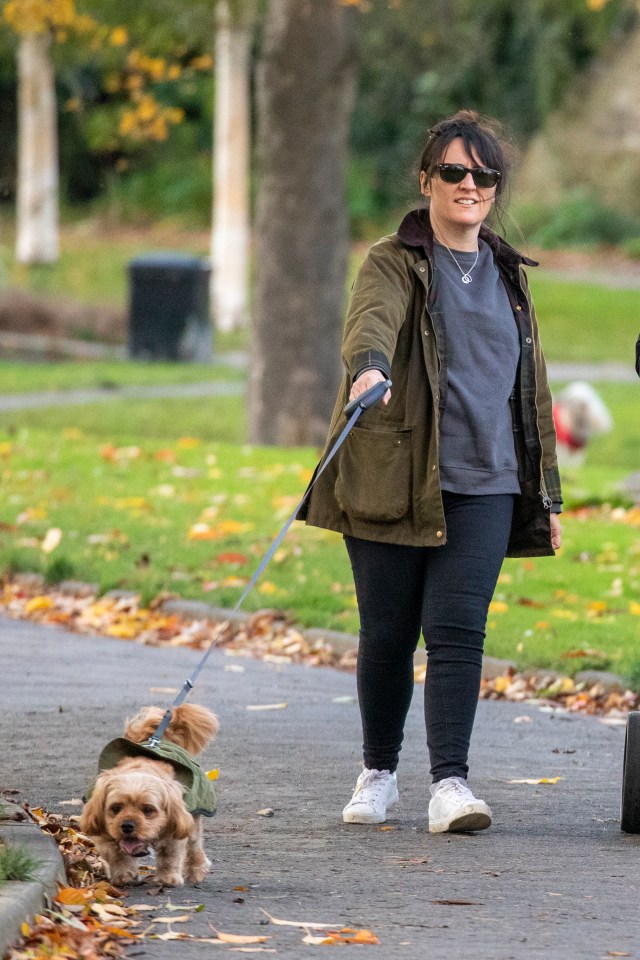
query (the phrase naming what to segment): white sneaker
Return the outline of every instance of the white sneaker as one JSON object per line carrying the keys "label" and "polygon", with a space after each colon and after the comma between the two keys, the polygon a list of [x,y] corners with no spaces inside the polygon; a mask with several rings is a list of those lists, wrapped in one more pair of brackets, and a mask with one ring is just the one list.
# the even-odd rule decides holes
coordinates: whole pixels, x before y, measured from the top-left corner
{"label": "white sneaker", "polygon": [[364,769],[358,778],[352,798],[343,811],[343,821],[347,823],[383,823],[386,819],[387,808],[398,801],[397,780],[396,773],[386,770]]}
{"label": "white sneaker", "polygon": [[432,798],[429,804],[429,831],[433,833],[482,830],[491,826],[492,816],[490,808],[484,801],[476,799],[464,780],[457,777],[449,777],[431,786]]}

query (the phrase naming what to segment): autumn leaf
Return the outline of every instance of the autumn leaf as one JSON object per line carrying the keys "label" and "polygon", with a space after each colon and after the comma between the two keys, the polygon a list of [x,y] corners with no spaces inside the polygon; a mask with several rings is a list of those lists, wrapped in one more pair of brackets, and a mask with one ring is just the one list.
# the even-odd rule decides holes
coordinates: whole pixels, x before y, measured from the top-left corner
{"label": "autumn leaf", "polygon": [[262,908],[259,909],[268,918],[270,922],[276,925],[289,926],[304,929],[327,929],[336,928],[338,924],[325,923],[292,921],[280,919],[275,917]]}
{"label": "autumn leaf", "polygon": [[54,605],[53,600],[47,596],[36,596],[28,601],[25,606],[25,611],[28,616],[35,612],[51,609]]}
{"label": "autumn leaf", "polygon": [[543,777],[536,779],[512,779],[508,781],[509,783],[518,784],[538,785],[539,784],[556,784],[561,779],[560,775],[552,778]]}
{"label": "autumn leaf", "polygon": [[218,930],[209,922],[209,926],[214,932],[221,942],[239,944],[254,944],[267,942],[270,938],[269,936],[244,935],[240,935],[225,933]]}
{"label": "autumn leaf", "polygon": [[502,601],[495,600],[490,602],[489,607],[489,614],[505,613],[509,610],[508,604]]}
{"label": "autumn leaf", "polygon": [[244,565],[249,562],[249,558],[244,554],[238,552],[228,551],[217,555],[215,559],[217,563],[225,565]]}
{"label": "autumn leaf", "polygon": [[54,527],[48,530],[42,542],[41,547],[42,552],[48,554],[54,551],[60,543],[62,538],[62,532],[60,528]]}
{"label": "autumn leaf", "polygon": [[289,705],[285,702],[280,702],[282,703],[278,703],[259,705],[247,705],[246,708],[247,711],[265,711],[283,709]]}

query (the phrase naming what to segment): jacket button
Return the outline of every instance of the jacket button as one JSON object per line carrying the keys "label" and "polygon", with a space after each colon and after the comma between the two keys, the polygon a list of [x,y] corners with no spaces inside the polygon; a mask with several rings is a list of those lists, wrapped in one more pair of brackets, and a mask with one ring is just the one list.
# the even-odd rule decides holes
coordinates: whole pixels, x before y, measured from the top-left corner
{"label": "jacket button", "polygon": [[523,309],[521,305],[517,305],[516,308],[517,311],[521,311]]}
{"label": "jacket button", "polygon": [[439,539],[443,537],[443,532],[440,530],[439,529],[436,533],[436,537]]}
{"label": "jacket button", "polygon": [[421,267],[423,266],[419,267],[419,272],[425,273],[425,267]]}
{"label": "jacket button", "polygon": [[435,471],[436,469],[436,465],[434,464],[431,469],[433,470],[431,471]]}
{"label": "jacket button", "polygon": [[429,331],[425,330],[424,333],[424,335],[428,337],[429,335]]}
{"label": "jacket button", "polygon": [[532,342],[532,338],[528,337],[527,337],[525,342],[528,344],[531,344]]}

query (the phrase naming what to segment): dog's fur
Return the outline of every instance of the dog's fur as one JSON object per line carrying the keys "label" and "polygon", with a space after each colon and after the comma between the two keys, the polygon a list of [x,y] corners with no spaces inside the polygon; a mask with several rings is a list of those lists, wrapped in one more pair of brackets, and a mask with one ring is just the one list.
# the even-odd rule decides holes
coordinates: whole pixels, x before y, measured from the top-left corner
{"label": "dog's fur", "polygon": [[613,422],[610,412],[594,388],[587,382],[577,381],[571,383],[557,394],[553,404],[553,415],[556,432],[556,445],[559,464],[563,466],[580,466],[584,461],[586,449],[593,435],[609,432],[612,428]]}
{"label": "dog's fur", "polygon": [[[114,767],[99,774],[91,797],[82,812],[80,823],[81,830],[92,838],[105,865],[107,874],[115,885],[126,885],[137,880],[138,870],[135,858],[147,855],[149,846],[156,852],[156,878],[161,885],[182,886],[185,881],[196,883],[204,879],[211,865],[203,849],[201,817],[188,813],[183,801],[183,789],[170,763],[145,757],[131,757],[122,760]],[[192,704],[184,704],[173,709],[173,715],[164,737],[196,756],[215,737],[219,726],[217,717],[206,708]],[[143,743],[155,733],[165,711],[157,707],[147,707],[126,723],[124,736],[133,742]]]}

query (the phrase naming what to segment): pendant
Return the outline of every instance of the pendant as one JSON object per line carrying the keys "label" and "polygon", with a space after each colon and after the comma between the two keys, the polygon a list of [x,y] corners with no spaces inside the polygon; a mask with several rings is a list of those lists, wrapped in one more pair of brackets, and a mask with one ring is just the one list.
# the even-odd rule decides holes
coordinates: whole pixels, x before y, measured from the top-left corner
{"label": "pendant", "polygon": [[467,273],[466,273],[462,275],[461,279],[464,284],[468,284],[472,282],[472,277]]}

